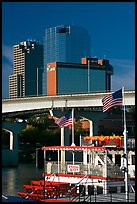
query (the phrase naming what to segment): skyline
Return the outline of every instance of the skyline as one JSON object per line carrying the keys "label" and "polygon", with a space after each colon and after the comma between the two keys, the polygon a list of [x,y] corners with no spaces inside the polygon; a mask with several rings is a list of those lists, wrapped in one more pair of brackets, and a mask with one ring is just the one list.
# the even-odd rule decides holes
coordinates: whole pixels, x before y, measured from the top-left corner
{"label": "skyline", "polygon": [[114,73],[112,76],[111,84],[112,92],[124,86],[125,90],[135,90],[135,2],[56,2],[7,2],[2,2],[2,98],[8,98],[9,92],[9,75],[13,73],[13,46],[18,43],[30,39],[38,41],[43,44],[44,42],[45,29],[61,25],[70,25],[81,26],[87,30],[91,38],[91,58],[96,56],[99,60],[105,58],[110,60],[110,64],[114,67]]}

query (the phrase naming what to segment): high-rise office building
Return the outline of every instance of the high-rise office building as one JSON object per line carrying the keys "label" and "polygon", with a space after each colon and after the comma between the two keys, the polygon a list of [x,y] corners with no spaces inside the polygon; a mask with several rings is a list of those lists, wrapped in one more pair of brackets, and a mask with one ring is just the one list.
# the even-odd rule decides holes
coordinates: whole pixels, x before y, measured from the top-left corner
{"label": "high-rise office building", "polygon": [[35,41],[29,40],[27,41],[21,42],[18,44],[14,45],[14,74],[9,76],[9,96],[10,98],[19,97],[24,97],[31,96],[42,95],[42,83],[43,63],[43,45],[42,45]]}
{"label": "high-rise office building", "polygon": [[[91,44],[90,46],[91,40],[90,42],[90,37],[87,30],[81,27],[77,26],[70,26],[60,25],[62,26],[58,26],[46,29],[45,31],[44,44],[44,68],[46,68],[46,66],[48,63],[55,62],[61,62],[76,63],[80,63],[82,57],[89,57],[90,55],[90,50]],[[46,71],[45,72],[44,77],[46,77]],[[46,86],[46,81],[45,84]]]}
{"label": "high-rise office building", "polygon": [[46,29],[45,33],[44,52],[45,64],[56,61],[61,62],[72,62],[76,63],[80,62],[82,57],[89,57],[90,55],[90,38],[88,33],[87,30],[81,27],[77,26],[68,26],[62,25],[55,27]]}
{"label": "high-rise office building", "polygon": [[47,66],[47,95],[52,96],[63,94],[67,94],[86,93],[93,93],[110,91],[111,89],[111,76],[113,73],[113,67],[110,65],[109,60],[103,59],[104,60],[99,60],[96,58],[82,58],[80,63],[72,63],[56,62],[48,63]]}

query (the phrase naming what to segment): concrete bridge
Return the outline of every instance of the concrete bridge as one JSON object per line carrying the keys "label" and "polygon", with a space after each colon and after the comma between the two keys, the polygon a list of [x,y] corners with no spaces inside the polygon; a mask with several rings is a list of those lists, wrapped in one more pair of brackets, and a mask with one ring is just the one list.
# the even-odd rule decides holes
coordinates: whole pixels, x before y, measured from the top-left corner
{"label": "concrete bridge", "polygon": [[[22,98],[6,99],[2,99],[2,112],[3,114],[6,113],[24,111],[29,110],[44,109],[63,108],[71,108],[94,107],[98,107],[102,108],[102,98],[111,93],[93,93],[91,94],[80,94],[64,95],[52,96],[32,97]],[[135,91],[125,91],[124,94],[125,104],[126,106],[130,106],[135,105]]]}
{"label": "concrete bridge", "polygon": [[[2,102],[2,114],[10,113],[15,112],[25,111],[41,109],[53,110],[59,108],[80,108],[80,110],[75,112],[75,116],[76,118],[82,116],[90,122],[90,136],[97,134],[98,130],[97,123],[95,123],[99,120],[103,119],[106,115],[106,113],[102,113],[102,98],[110,93],[95,93],[93,94],[79,94],[67,95],[53,96],[33,97],[23,98],[7,99],[3,99]],[[18,165],[18,145],[17,143],[18,139],[17,132],[14,126],[17,124],[12,124],[13,128],[5,126],[3,122],[2,127],[7,129],[10,131],[14,132],[14,139],[12,135],[11,137],[14,142],[14,148],[8,150],[2,150],[3,155],[2,162],[3,160],[3,165]],[[135,105],[135,91],[126,91],[124,92],[125,104],[126,106],[130,106]],[[68,145],[68,143],[69,133],[68,128],[61,128],[61,146]],[[90,108],[88,107],[95,108],[100,108],[101,110],[101,111],[96,110],[95,109],[93,113],[92,110],[84,111],[81,109],[86,108]],[[64,112],[56,110],[56,117],[60,117],[62,113],[64,116]],[[64,158],[64,155],[61,155],[62,159]],[[20,126],[19,122],[18,124],[18,128]],[[7,161],[6,158],[10,158]]]}

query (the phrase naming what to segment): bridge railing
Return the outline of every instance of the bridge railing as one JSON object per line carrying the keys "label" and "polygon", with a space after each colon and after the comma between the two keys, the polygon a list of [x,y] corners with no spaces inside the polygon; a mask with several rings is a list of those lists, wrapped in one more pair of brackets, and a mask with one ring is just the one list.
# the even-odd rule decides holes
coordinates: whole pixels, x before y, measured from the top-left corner
{"label": "bridge railing", "polygon": [[[7,100],[5,99],[9,100],[8,99],[10,100],[11,99],[20,99],[29,98],[33,97],[31,98],[38,97],[36,98],[41,97],[62,97],[63,95],[63,97],[67,96],[65,97],[70,96],[85,95],[100,94],[104,93],[103,94],[107,93],[106,94],[114,92],[115,91],[103,91],[105,92],[101,91],[94,91],[90,93],[82,92],[84,93],[78,92],[77,92],[70,94],[65,93],[59,94],[55,96],[52,96],[54,95],[49,96],[45,94],[39,94],[38,96],[36,95],[29,95],[23,96],[19,97],[21,96],[11,97],[2,97],[2,100]],[[125,90],[124,93],[129,93],[127,92],[131,93],[135,93],[135,90]]]}

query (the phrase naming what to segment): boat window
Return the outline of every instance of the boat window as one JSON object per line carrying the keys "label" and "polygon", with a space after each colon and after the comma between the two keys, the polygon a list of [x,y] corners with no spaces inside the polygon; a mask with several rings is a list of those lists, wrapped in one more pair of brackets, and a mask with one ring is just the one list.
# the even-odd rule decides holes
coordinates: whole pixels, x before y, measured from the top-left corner
{"label": "boat window", "polygon": [[88,195],[93,195],[94,193],[94,186],[92,185],[88,185]]}
{"label": "boat window", "polygon": [[132,165],[135,165],[135,155],[132,155]]}
{"label": "boat window", "polygon": [[108,156],[111,161],[112,161],[112,154],[108,154],[107,156]]}
{"label": "boat window", "polygon": [[121,164],[121,155],[115,155],[115,164],[116,164],[120,166]]}
{"label": "boat window", "polygon": [[117,193],[117,187],[115,186],[111,187],[109,187],[109,193]]}
{"label": "boat window", "polygon": [[125,193],[125,186],[121,186],[121,193]]}
{"label": "boat window", "polygon": [[98,159],[98,165],[101,165],[101,163]]}
{"label": "boat window", "polygon": [[[121,186],[121,193],[125,193],[125,186]],[[130,186],[128,186],[128,191],[130,191]]]}
{"label": "boat window", "polygon": [[103,187],[99,186],[97,186],[97,194],[103,194]]}

